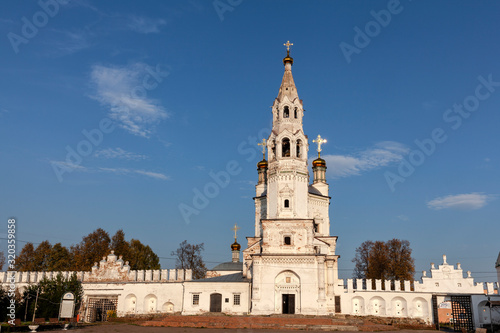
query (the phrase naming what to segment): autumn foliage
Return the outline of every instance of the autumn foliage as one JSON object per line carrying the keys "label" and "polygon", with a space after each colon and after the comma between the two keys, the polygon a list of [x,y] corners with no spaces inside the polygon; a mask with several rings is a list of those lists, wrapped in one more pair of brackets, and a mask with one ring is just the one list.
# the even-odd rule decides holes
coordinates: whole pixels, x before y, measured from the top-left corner
{"label": "autumn foliage", "polygon": [[105,230],[99,228],[87,235],[83,237],[80,243],[73,245],[68,248],[59,243],[51,245],[49,241],[44,241],[35,248],[33,243],[27,243],[22,249],[16,260],[16,271],[89,271],[95,262],[99,262],[113,250],[118,255],[123,255],[123,260],[129,261],[130,268],[136,270],[159,269],[160,265],[158,257],[149,246],[142,244],[139,240],[133,239],[126,241],[123,230],[118,230],[112,239]]}
{"label": "autumn foliage", "polygon": [[412,252],[409,241],[405,240],[393,239],[386,242],[380,241],[365,241],[357,248],[355,257],[352,261],[355,263],[355,267],[353,277],[357,278],[391,280],[408,280],[413,281],[413,275],[415,271],[414,259],[411,257]]}

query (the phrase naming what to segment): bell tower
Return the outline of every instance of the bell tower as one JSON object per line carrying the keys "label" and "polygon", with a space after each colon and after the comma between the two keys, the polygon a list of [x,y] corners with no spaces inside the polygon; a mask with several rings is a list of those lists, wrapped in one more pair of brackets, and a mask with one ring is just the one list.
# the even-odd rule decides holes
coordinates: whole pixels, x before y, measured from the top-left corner
{"label": "bell tower", "polygon": [[305,314],[331,314],[335,312],[336,291],[338,276],[337,264],[339,256],[335,254],[337,236],[330,236],[329,211],[330,198],[328,194],[329,189],[326,179],[326,161],[320,158],[321,145],[327,141],[320,137],[312,141],[318,145],[318,158],[313,161],[313,181],[309,186],[308,155],[308,137],[304,134],[302,121],[304,113],[303,104],[299,98],[292,74],[293,59],[290,55],[290,48],[293,44],[286,42],[287,53],[283,60],[284,72],[278,94],[272,106],[273,127],[269,137],[261,142],[263,158],[257,165],[258,177],[255,200],[255,237],[247,237],[248,245],[243,252],[243,276],[252,281],[251,313],[256,314],[300,313]]}
{"label": "bell tower", "polygon": [[290,49],[291,43],[286,42],[287,54],[283,60],[284,68],[284,73],[277,97],[272,105],[273,125],[272,130],[267,141],[269,163],[268,167],[267,204],[267,219],[292,218],[308,218],[308,209],[307,204],[309,175],[307,165],[308,140],[303,131],[302,121],[304,112],[302,102],[299,98],[292,74],[293,59],[290,55]]}

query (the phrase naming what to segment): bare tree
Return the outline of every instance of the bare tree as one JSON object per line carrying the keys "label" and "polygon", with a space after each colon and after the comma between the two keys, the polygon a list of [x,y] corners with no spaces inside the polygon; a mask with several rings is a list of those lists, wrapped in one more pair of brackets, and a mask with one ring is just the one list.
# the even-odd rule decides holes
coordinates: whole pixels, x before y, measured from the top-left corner
{"label": "bare tree", "polygon": [[193,279],[199,279],[204,278],[207,270],[204,263],[200,252],[204,250],[204,243],[192,245],[187,243],[187,239],[181,243],[176,251],[172,251],[171,255],[176,257],[176,268],[181,269],[191,269],[193,273]]}

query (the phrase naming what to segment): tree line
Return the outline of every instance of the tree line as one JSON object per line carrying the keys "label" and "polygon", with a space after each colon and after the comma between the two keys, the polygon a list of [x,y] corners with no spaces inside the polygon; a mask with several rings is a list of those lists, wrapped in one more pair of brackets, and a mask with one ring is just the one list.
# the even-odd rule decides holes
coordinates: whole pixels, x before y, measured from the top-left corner
{"label": "tree line", "polygon": [[42,242],[35,248],[34,244],[30,242],[26,243],[19,254],[16,259],[15,270],[20,271],[90,271],[93,265],[114,250],[116,255],[122,255],[124,260],[129,262],[132,270],[137,270],[160,269],[160,265],[159,258],[149,246],[142,243],[136,239],[126,240],[124,231],[120,229],[110,238],[109,233],[99,227],[98,229],[83,237],[80,243],[66,247],[59,243],[53,245],[47,240]]}

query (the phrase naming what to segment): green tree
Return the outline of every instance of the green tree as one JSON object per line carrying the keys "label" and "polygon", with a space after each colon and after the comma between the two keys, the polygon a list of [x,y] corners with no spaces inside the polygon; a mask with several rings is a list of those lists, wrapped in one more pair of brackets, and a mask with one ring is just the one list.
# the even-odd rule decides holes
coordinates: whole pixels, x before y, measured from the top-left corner
{"label": "green tree", "polygon": [[35,250],[34,259],[34,266],[33,271],[47,271],[50,258],[52,251],[52,245],[46,240],[39,244]]}
{"label": "green tree", "polygon": [[131,239],[130,243],[129,252],[129,263],[132,270],[141,270],[160,269],[160,265],[158,256],[154,253],[152,249],[147,245],[142,244],[139,240]]}
{"label": "green tree", "polygon": [[111,245],[111,249],[115,251],[113,252],[117,255],[122,255],[125,260],[129,260],[130,262],[130,257],[129,253],[130,249],[130,244],[125,239],[125,234],[123,230],[119,229],[112,238]]}
{"label": "green tree", "polygon": [[192,245],[187,243],[187,239],[181,243],[176,251],[172,251],[171,255],[176,257],[176,268],[181,269],[192,269],[193,279],[199,279],[204,278],[207,270],[204,263],[200,252],[204,250],[204,243]]}
{"label": "green tree", "polygon": [[81,301],[82,300],[83,290],[81,283],[77,278],[75,273],[71,274],[68,278],[64,278],[60,272],[54,279],[50,279],[45,278],[37,284],[30,285],[23,293],[23,301],[21,305],[21,309],[25,309],[26,305],[25,301],[28,300],[27,313],[28,322],[32,320],[35,307],[35,301],[38,293],[38,297],[36,314],[36,318],[57,318],[59,313],[60,304],[63,296],[66,292],[72,292],[75,296],[75,313],[78,309]]}
{"label": "green tree", "polygon": [[60,244],[62,243],[56,243],[52,248],[49,258],[47,260],[47,271],[66,271],[72,264],[72,258],[69,250],[65,247]]}

